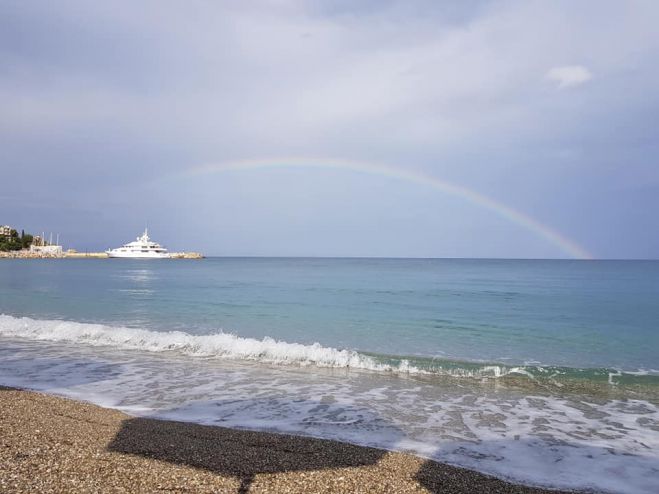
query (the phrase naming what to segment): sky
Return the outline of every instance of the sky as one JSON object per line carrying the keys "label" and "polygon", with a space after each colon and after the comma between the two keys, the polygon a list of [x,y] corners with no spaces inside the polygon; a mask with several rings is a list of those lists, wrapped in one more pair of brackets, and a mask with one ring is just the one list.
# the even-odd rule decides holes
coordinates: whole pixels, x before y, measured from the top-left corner
{"label": "sky", "polygon": [[659,26],[659,2],[653,1],[322,1],[115,1],[111,2],[2,0],[0,12],[0,223],[35,233],[55,232],[65,247],[99,251],[132,240],[148,225],[152,237],[172,250],[200,251],[208,255],[572,258],[659,258]]}

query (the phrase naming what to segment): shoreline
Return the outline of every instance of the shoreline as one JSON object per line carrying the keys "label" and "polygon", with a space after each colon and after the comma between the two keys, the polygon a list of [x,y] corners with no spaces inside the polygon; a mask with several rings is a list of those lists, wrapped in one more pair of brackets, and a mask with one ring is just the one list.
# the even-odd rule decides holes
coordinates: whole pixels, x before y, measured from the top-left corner
{"label": "shoreline", "polygon": [[398,492],[464,493],[485,492],[542,494],[565,492],[516,484],[474,471],[439,463],[412,455],[328,440],[268,432],[260,432],[130,416],[122,412],[84,402],[28,390],[0,386],[0,490],[9,492],[64,491],[111,491],[150,492],[164,490],[204,492]]}

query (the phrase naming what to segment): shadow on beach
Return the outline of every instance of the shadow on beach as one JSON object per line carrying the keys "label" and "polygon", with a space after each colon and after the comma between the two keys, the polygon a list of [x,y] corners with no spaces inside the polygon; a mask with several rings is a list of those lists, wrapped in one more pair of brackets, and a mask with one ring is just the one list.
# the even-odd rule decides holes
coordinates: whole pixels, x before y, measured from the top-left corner
{"label": "shadow on beach", "polygon": [[[409,475],[416,485],[436,494],[470,494],[476,492],[487,492],[507,494],[547,494],[545,489],[509,483],[503,480],[470,470],[429,460],[420,460],[411,472],[384,459],[391,453],[384,450],[321,439],[262,432],[250,431],[147,418],[135,418],[124,421],[120,430],[108,447],[109,451],[133,455],[206,470],[217,474],[236,478],[240,482],[239,493],[248,493],[256,475],[372,466],[381,463],[379,471],[396,470],[401,479]],[[569,493],[556,490],[556,494]],[[368,483],[362,486],[369,490]],[[363,482],[369,482],[366,475]]]}
{"label": "shadow on beach", "polygon": [[[414,477],[418,484],[433,494],[457,494],[486,493],[517,494],[546,494],[548,490],[519,484],[513,484],[506,481],[470,470],[433,461],[428,459],[423,464]],[[554,494],[573,494],[573,491],[563,491],[556,490]]]}
{"label": "shadow on beach", "polygon": [[356,467],[375,464],[385,455],[385,451],[326,440],[225,428],[164,420],[145,418],[135,418],[124,421],[120,430],[108,447],[109,451],[131,454],[204,469],[220,474],[236,477],[240,482],[239,492],[246,493],[256,475],[260,474]]}
{"label": "shadow on beach", "polygon": [[[0,426],[4,434],[0,439],[0,485],[10,486],[11,492],[40,492],[44,490],[63,492],[153,492],[162,490],[212,492],[247,492],[251,489],[266,492],[420,492],[463,494],[482,492],[538,494],[550,494],[546,490],[514,484],[480,473],[403,454],[327,440],[147,418],[131,418],[116,410],[101,408],[91,404],[0,386]],[[636,490],[640,492],[656,492],[654,477],[646,477]],[[629,478],[618,479],[618,486],[625,486]],[[633,490],[611,488],[617,491]]]}

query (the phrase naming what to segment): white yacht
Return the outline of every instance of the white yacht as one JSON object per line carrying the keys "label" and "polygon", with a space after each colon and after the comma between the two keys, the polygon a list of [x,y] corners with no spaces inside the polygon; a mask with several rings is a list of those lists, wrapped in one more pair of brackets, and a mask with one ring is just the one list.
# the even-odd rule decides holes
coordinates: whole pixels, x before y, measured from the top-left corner
{"label": "white yacht", "polygon": [[119,248],[109,249],[106,252],[109,258],[127,258],[150,259],[169,258],[170,256],[167,249],[159,244],[152,241],[148,235],[148,229],[145,229],[144,233],[134,241],[128,243]]}

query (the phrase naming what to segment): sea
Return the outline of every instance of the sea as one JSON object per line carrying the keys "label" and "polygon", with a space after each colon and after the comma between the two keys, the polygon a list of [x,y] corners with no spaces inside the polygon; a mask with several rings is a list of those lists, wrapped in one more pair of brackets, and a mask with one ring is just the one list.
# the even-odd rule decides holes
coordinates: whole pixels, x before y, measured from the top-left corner
{"label": "sea", "polygon": [[603,492],[659,493],[659,261],[495,260],[480,259],[210,258],[202,260],[0,260],[0,383],[84,400],[134,415],[332,439],[418,455],[532,485]]}

